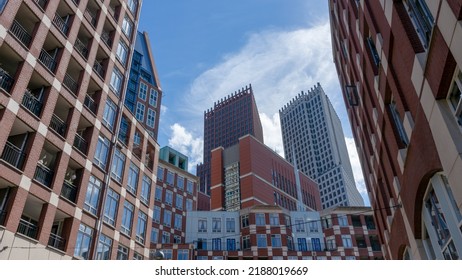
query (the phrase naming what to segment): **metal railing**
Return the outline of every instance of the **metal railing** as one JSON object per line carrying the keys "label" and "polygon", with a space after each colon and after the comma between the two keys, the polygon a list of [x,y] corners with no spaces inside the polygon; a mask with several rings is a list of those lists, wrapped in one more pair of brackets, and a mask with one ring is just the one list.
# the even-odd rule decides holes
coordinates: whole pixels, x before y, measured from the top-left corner
{"label": "metal railing", "polygon": [[53,114],[49,127],[63,137],[65,136],[66,127],[66,123],[57,116],[54,114]]}
{"label": "metal railing", "polygon": [[74,47],[86,60],[88,56],[88,49],[84,43],[78,38],[77,37],[74,46]]}
{"label": "metal railing", "polygon": [[56,68],[57,62],[54,57],[51,56],[46,50],[42,49],[39,56],[39,61],[43,63],[45,67],[49,69],[53,74]]}
{"label": "metal railing", "polygon": [[32,37],[27,31],[18,21],[14,20],[12,25],[10,29],[10,32],[20,41],[27,47],[29,47],[30,42],[32,41]]}
{"label": "metal railing", "polygon": [[85,107],[86,107],[92,112],[95,114],[96,114],[96,104],[95,102],[90,95],[87,94],[85,97],[84,103]]}
{"label": "metal railing", "polygon": [[106,31],[103,30],[100,37],[103,42],[107,45],[110,50],[112,46],[112,41],[110,37],[110,33]]}
{"label": "metal railing", "polygon": [[64,181],[63,186],[61,192],[61,196],[62,196],[70,201],[75,203],[76,202],[77,194],[77,187],[70,183],[71,182]]}
{"label": "metal railing", "polygon": [[77,95],[78,91],[78,83],[67,73],[66,73],[63,80],[63,84],[75,95]]}
{"label": "metal railing", "polygon": [[28,221],[21,219],[20,219],[17,231],[19,233],[27,236],[31,238],[36,239],[38,231],[38,226]]}
{"label": "metal railing", "polygon": [[84,17],[88,20],[93,27],[96,27],[96,14],[92,12],[88,9],[86,9],[84,13]]}
{"label": "metal railing", "polygon": [[65,239],[56,234],[52,233],[50,233],[49,241],[48,242],[48,246],[50,246],[54,248],[58,249],[62,251],[64,251],[65,243]]}
{"label": "metal railing", "polygon": [[100,78],[104,78],[104,70],[102,65],[99,61],[95,60],[93,67],[93,70],[97,73]]}
{"label": "metal railing", "polygon": [[35,171],[34,178],[36,180],[44,185],[48,187],[51,187],[51,185],[53,178],[54,172],[49,168],[41,164],[38,164]]}
{"label": "metal railing", "polygon": [[21,169],[25,159],[26,155],[27,154],[23,153],[21,149],[17,147],[13,144],[7,141],[0,159],[2,159],[13,166],[19,169]]}
{"label": "metal railing", "polygon": [[35,0],[34,2],[43,10],[45,10],[46,5],[48,2],[48,0]]}
{"label": "metal railing", "polygon": [[66,21],[65,21],[57,14],[56,13],[53,19],[53,22],[56,27],[67,37],[68,29],[69,31],[69,26]]}
{"label": "metal railing", "polygon": [[5,91],[10,92],[11,89],[14,82],[14,80],[6,71],[1,68],[0,69],[0,87],[4,89]]}
{"label": "metal railing", "polygon": [[40,115],[41,110],[43,103],[39,100],[32,94],[31,94],[29,90],[26,90],[23,97],[22,101],[22,105],[35,115],[38,116]]}
{"label": "metal railing", "polygon": [[79,5],[80,1],[81,0],[72,0],[72,1],[77,7]]}
{"label": "metal railing", "polygon": [[108,9],[108,13],[116,20],[117,20],[118,14],[116,14],[116,10],[115,7],[114,7],[110,5],[109,4],[107,11]]}
{"label": "metal railing", "polygon": [[86,154],[88,144],[87,143],[87,142],[81,135],[77,134],[76,133],[73,145],[80,151],[85,154]]}

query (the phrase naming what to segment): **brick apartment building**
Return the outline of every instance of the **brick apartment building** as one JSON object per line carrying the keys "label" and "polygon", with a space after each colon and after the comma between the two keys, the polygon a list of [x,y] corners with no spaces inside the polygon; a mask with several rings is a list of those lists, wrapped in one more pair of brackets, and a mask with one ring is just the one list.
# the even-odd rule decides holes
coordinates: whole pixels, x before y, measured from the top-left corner
{"label": "brick apartment building", "polygon": [[462,164],[462,116],[461,111],[462,67],[462,0],[399,0],[369,1],[329,0],[329,7],[332,35],[333,55],[364,174],[371,204],[375,212],[380,241],[384,243],[383,252],[386,259],[459,259],[462,252]]}
{"label": "brick apartment building", "polygon": [[136,121],[135,115],[124,106],[127,81],[140,11],[141,1],[133,0],[64,0],[60,1],[31,0],[27,1],[1,1],[0,14],[0,137],[0,235],[2,246],[0,259],[141,259],[149,257],[149,232],[153,215],[154,201],[151,189],[156,177],[159,144],[146,132],[142,123]]}

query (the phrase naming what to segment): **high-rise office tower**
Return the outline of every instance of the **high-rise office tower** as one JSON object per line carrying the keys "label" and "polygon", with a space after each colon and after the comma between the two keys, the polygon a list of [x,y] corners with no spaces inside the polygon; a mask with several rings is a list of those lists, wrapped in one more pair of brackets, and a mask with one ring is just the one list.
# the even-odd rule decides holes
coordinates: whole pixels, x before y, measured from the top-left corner
{"label": "high-rise office tower", "polygon": [[319,84],[307,92],[302,92],[280,110],[280,117],[285,157],[288,161],[297,166],[300,170],[318,183],[323,209],[335,206],[363,206],[364,202],[356,186],[342,128],[341,123],[329,99]]}
{"label": "high-rise office tower", "polygon": [[462,254],[462,171],[462,124],[461,120],[462,60],[462,0],[438,0],[364,1],[330,0],[329,4],[332,35],[333,55],[364,174],[371,204],[374,209],[381,240],[385,244],[383,248],[384,256],[389,259],[460,259]]}
{"label": "high-rise office tower", "polygon": [[57,1],[35,0],[31,1],[2,1],[0,7],[0,51],[0,232],[2,247],[0,259],[140,259],[149,257],[149,239],[154,201],[151,191],[156,175],[159,146],[135,117],[124,105],[128,70],[131,63],[141,2],[135,0],[87,1],[67,0]]}
{"label": "high-rise office tower", "polygon": [[238,143],[240,137],[249,134],[254,136],[263,143],[263,132],[262,127],[254,97],[251,85],[250,85],[214,103],[214,107],[204,112],[204,136],[203,163],[197,166],[197,174],[200,178],[200,191],[209,194],[211,186],[210,175],[210,163],[211,151],[217,147],[221,147],[226,148]]}

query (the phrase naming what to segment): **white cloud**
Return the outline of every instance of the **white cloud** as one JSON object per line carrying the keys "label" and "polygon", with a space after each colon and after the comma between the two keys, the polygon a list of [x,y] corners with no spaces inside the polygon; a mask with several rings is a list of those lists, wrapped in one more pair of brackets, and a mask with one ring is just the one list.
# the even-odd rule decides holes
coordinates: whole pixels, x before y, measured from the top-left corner
{"label": "white cloud", "polygon": [[370,205],[369,199],[365,183],[361,166],[359,157],[357,151],[355,142],[353,138],[345,137],[346,144],[349,155],[354,177],[355,178],[356,186],[363,198],[366,205]]}
{"label": "white cloud", "polygon": [[172,131],[171,137],[168,141],[168,145],[172,148],[188,156],[189,162],[189,171],[195,170],[196,165],[202,160],[203,150],[203,139],[199,137],[193,137],[192,133],[186,130],[184,127],[177,123],[175,123],[170,127]]}
{"label": "white cloud", "polygon": [[279,114],[275,114],[271,117],[267,116],[265,113],[261,113],[260,116],[261,121],[264,132],[264,141],[266,145],[272,148],[275,152],[284,157],[284,153],[283,146],[281,130]]}

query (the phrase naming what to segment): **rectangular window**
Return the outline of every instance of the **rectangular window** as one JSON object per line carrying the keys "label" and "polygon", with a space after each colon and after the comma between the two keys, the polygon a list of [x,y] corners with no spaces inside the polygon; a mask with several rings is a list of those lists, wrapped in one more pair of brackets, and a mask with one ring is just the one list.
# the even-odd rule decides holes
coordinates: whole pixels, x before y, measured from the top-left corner
{"label": "rectangular window", "polygon": [[312,238],[311,240],[312,246],[312,250],[315,251],[321,251],[321,243],[319,238]]}
{"label": "rectangular window", "polygon": [[456,119],[459,125],[462,126],[462,100],[461,96],[462,88],[462,71],[458,70],[457,72],[457,76],[455,77],[451,87],[449,97],[448,95],[448,100],[451,105],[452,108],[456,117]]}
{"label": "rectangular window", "polygon": [[175,240],[173,240],[174,244],[181,244],[182,242],[181,237],[177,235],[174,235],[173,239]]}
{"label": "rectangular window", "polygon": [[146,123],[148,127],[154,128],[155,126],[156,112],[150,108],[148,108],[147,117]]}
{"label": "rectangular window", "polygon": [[212,250],[221,250],[221,238],[213,238],[212,241]]}
{"label": "rectangular window", "polygon": [[162,194],[163,188],[160,186],[156,186],[155,193],[155,200],[160,201],[162,201]]}
{"label": "rectangular window", "polygon": [[188,180],[187,181],[187,191],[189,194],[193,194],[193,189],[194,185],[192,181]]}
{"label": "rectangular window", "polygon": [[99,237],[99,240],[97,248],[96,259],[99,260],[110,260],[111,254],[112,243],[112,239],[107,236],[103,234],[102,233]]}
{"label": "rectangular window", "polygon": [[221,232],[221,218],[212,218],[212,232],[217,233]]}
{"label": "rectangular window", "polygon": [[338,215],[337,218],[338,218],[338,222],[340,227],[344,227],[348,226],[348,221],[347,216],[343,215]]}
{"label": "rectangular window", "polygon": [[228,238],[227,241],[227,251],[235,251],[236,249],[236,241],[237,240]]}
{"label": "rectangular window", "polygon": [[114,124],[117,112],[117,106],[112,100],[108,98],[105,105],[102,121],[103,124],[106,125],[109,130],[113,131],[114,127]]}
{"label": "rectangular window", "polygon": [[186,211],[192,211],[193,209],[193,201],[191,199],[187,199],[186,202]]}
{"label": "rectangular window", "polygon": [[127,187],[126,187],[129,192],[135,195],[136,195],[137,191],[138,178],[139,174],[139,169],[136,165],[131,162],[130,165],[128,175]]}
{"label": "rectangular window", "polygon": [[134,252],[133,260],[143,260],[144,258],[144,256],[137,252]]}
{"label": "rectangular window", "polygon": [[0,14],[2,13],[5,7],[8,2],[8,0],[0,0]]}
{"label": "rectangular window", "polygon": [[272,234],[271,237],[271,243],[272,247],[276,247],[278,248],[282,246],[281,237],[281,235],[279,234]]}
{"label": "rectangular window", "polygon": [[120,245],[118,245],[117,258],[117,260],[128,260],[129,249],[127,247]]}
{"label": "rectangular window", "polygon": [[129,235],[131,234],[131,230],[133,218],[134,209],[134,205],[133,205],[127,201],[124,202],[122,221],[121,228],[121,232],[126,234]]}
{"label": "rectangular window", "polygon": [[172,249],[165,249],[164,251],[163,249],[164,255],[164,259],[167,260],[172,260]]}
{"label": "rectangular window", "polygon": [[141,100],[146,101],[147,95],[147,90],[148,88],[146,84],[142,82],[140,82],[139,87],[139,91],[138,96]]}
{"label": "rectangular window", "polygon": [[182,230],[182,215],[180,214],[175,214],[174,228],[180,230]]}
{"label": "rectangular window", "polygon": [[198,232],[207,232],[207,219],[199,219],[198,222]]}
{"label": "rectangular window", "polygon": [[145,107],[145,105],[143,103],[139,102],[137,102],[136,111],[136,119],[142,122],[144,121]]}
{"label": "rectangular window", "polygon": [[164,231],[162,234],[162,244],[167,244],[171,243],[170,238],[171,234],[170,236],[170,233]]}
{"label": "rectangular window", "polygon": [[305,224],[303,219],[295,219],[295,224],[296,232],[305,232]]}
{"label": "rectangular window", "polygon": [[129,17],[127,16],[129,15],[125,15],[125,16],[122,23],[122,30],[125,35],[129,38],[130,38],[133,30],[133,23]]}
{"label": "rectangular window", "polygon": [[184,188],[184,177],[178,175],[177,178],[177,188],[181,190],[185,189]]}
{"label": "rectangular window", "polygon": [[149,205],[150,194],[151,184],[151,180],[148,176],[144,175],[143,174],[142,186],[140,198],[141,202],[145,203],[145,204]]}
{"label": "rectangular window", "polygon": [[434,24],[434,20],[432,15],[429,9],[424,0],[405,0],[404,2],[410,17],[420,38],[425,49],[429,47],[432,29]]}
{"label": "rectangular window", "polygon": [[279,214],[275,213],[271,213],[270,216],[270,225],[275,226],[276,226],[280,225],[279,218]]}
{"label": "rectangular window", "polygon": [[154,206],[153,218],[153,222],[158,223],[160,223],[161,215],[161,208],[158,206]]}
{"label": "rectangular window", "polygon": [[116,54],[117,59],[125,66],[127,60],[128,54],[129,49],[126,43],[121,39],[120,38],[117,49]]}
{"label": "rectangular window", "polygon": [[173,186],[174,180],[174,173],[170,171],[168,171],[167,174],[167,178],[166,183],[169,185]]}
{"label": "rectangular window", "polygon": [[[370,53],[372,57],[374,64],[377,67],[379,67],[380,63],[380,57],[378,53],[374,43],[371,37],[367,37],[366,40],[367,45],[369,48]],[[375,74],[377,74],[376,72]]]}
{"label": "rectangular window", "polygon": [[249,226],[249,218],[248,214],[246,215],[241,216],[241,227],[244,228]]}
{"label": "rectangular window", "polygon": [[172,212],[168,210],[164,210],[163,223],[164,227],[165,226],[171,227],[172,213]]}
{"label": "rectangular window", "polygon": [[136,15],[136,13],[138,5],[138,0],[128,0],[127,5],[128,8],[130,12],[134,15]]}
{"label": "rectangular window", "polygon": [[266,234],[257,234],[257,244],[258,248],[266,248],[267,246],[267,238]]}
{"label": "rectangular window", "polygon": [[153,243],[157,244],[158,242],[158,236],[159,232],[158,229],[154,228],[151,228],[151,234],[150,239],[152,244]]}
{"label": "rectangular window", "polygon": [[136,234],[136,240],[139,242],[144,244],[146,235],[147,219],[147,215],[144,213],[140,211],[139,210],[138,216]]}
{"label": "rectangular window", "polygon": [[205,238],[198,238],[197,245],[197,249],[200,250],[207,250],[207,239]]}
{"label": "rectangular window", "polygon": [[88,211],[94,215],[96,215],[98,209],[99,197],[101,190],[102,186],[102,182],[94,177],[95,176],[90,176],[90,177],[85,198],[84,209]]}
{"label": "rectangular window", "polygon": [[80,224],[78,233],[75,245],[74,254],[75,257],[78,257],[84,259],[89,259],[89,252],[91,244],[93,229],[89,227],[84,224]]}
{"label": "rectangular window", "polygon": [[157,107],[158,91],[156,89],[152,88],[151,87],[150,92],[149,104],[154,107]]}
{"label": "rectangular window", "polygon": [[298,247],[298,251],[303,251],[301,252],[308,251],[306,239],[304,238],[298,238],[297,241]]}
{"label": "rectangular window", "polygon": [[120,70],[115,67],[114,67],[111,77],[110,84],[111,88],[117,96],[119,96],[122,86],[123,76]]}
{"label": "rectangular window", "polygon": [[183,197],[177,193],[176,196],[176,200],[175,207],[180,210],[183,210]]}
{"label": "rectangular window", "polygon": [[164,180],[164,168],[160,167],[158,167],[157,174],[157,180],[162,181]]}
{"label": "rectangular window", "polygon": [[119,149],[115,149],[113,160],[111,172],[111,177],[115,179],[118,183],[122,182],[122,179],[125,162],[125,156]]}
{"label": "rectangular window", "polygon": [[232,233],[236,232],[235,231],[235,219],[233,218],[226,218],[226,231]]}
{"label": "rectangular window", "polygon": [[406,132],[405,131],[403,124],[396,106],[396,103],[392,100],[390,104],[389,103],[389,108],[391,113],[394,124],[399,136],[402,143],[406,148],[409,144],[409,140]]}
{"label": "rectangular window", "polygon": [[105,206],[104,213],[103,221],[113,226],[115,226],[115,221],[117,213],[118,208],[119,194],[110,188],[109,187],[107,194]]}
{"label": "rectangular window", "polygon": [[266,224],[265,221],[265,214],[263,213],[256,213],[255,215],[256,221],[256,225],[259,226],[264,226]]}
{"label": "rectangular window", "polygon": [[93,162],[98,166],[103,169],[107,168],[106,167],[108,154],[109,152],[109,140],[103,136],[99,135],[95,153]]}
{"label": "rectangular window", "polygon": [[165,200],[165,204],[168,205],[170,205],[171,206],[173,202],[173,192],[169,190],[166,190]]}
{"label": "rectangular window", "polygon": [[176,259],[181,260],[189,260],[189,250],[187,249],[182,249],[178,250],[178,258]]}
{"label": "rectangular window", "polygon": [[319,231],[318,227],[318,223],[315,221],[311,221],[313,222],[309,222],[309,228],[310,232],[317,232]]}
{"label": "rectangular window", "polygon": [[352,247],[352,243],[351,236],[347,235],[342,235],[342,241],[343,247],[347,248],[351,248]]}
{"label": "rectangular window", "polygon": [[248,249],[252,248],[251,247],[251,244],[250,237],[248,234],[247,236],[243,236],[242,239],[242,248],[243,250]]}

